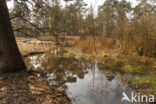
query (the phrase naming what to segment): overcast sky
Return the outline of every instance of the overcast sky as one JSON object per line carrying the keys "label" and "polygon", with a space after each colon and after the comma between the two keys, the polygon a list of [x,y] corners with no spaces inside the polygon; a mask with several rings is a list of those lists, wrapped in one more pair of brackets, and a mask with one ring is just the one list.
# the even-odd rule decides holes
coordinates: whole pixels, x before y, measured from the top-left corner
{"label": "overcast sky", "polygon": [[[92,5],[94,9],[94,11],[97,11],[98,7],[98,6],[103,4],[105,0],[84,0],[84,2],[88,4],[88,6]],[[131,5],[134,6],[138,4],[139,3],[135,0],[126,0],[129,1],[133,4]],[[13,0],[12,0],[7,3],[9,8],[12,8],[13,6]],[[119,1],[120,1],[121,0],[119,0]]]}

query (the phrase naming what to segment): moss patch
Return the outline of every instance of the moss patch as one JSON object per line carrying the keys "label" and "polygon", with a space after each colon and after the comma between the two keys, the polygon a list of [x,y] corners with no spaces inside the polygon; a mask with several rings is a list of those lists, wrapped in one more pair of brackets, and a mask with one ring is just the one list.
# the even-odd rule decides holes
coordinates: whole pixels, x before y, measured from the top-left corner
{"label": "moss patch", "polygon": [[147,93],[156,95],[156,78],[153,74],[153,76],[142,76],[135,78],[133,78],[129,77],[128,80],[127,80],[130,86],[135,88],[139,90],[138,91],[142,92],[147,94]]}
{"label": "moss patch", "polygon": [[120,72],[132,74],[139,75],[149,75],[153,73],[155,71],[153,62],[147,60],[135,59],[136,58],[118,57],[115,58],[111,57],[104,57],[101,61],[101,63],[99,63],[99,66],[101,66],[100,69],[105,70],[111,70],[115,72]]}

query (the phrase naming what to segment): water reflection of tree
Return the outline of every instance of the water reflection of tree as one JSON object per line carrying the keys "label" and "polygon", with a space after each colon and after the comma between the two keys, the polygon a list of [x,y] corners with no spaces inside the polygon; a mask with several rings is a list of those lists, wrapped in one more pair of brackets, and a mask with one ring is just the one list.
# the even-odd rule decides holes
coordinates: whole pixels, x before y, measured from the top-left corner
{"label": "water reflection of tree", "polygon": [[93,83],[92,92],[94,92],[95,87],[94,89],[95,85],[95,63],[92,63],[92,69],[93,79]]}
{"label": "water reflection of tree", "polygon": [[57,57],[51,56],[47,57],[46,65],[44,62],[46,61],[42,62],[42,65],[44,65],[44,67],[48,68],[49,73],[53,73],[55,76],[55,81],[62,83],[69,82],[76,82],[77,78],[83,79],[85,75],[88,72],[85,70],[89,65],[89,63],[83,60],[79,60],[72,57],[70,58],[62,57]]}
{"label": "water reflection of tree", "polygon": [[[113,74],[109,72],[110,73],[105,73],[107,72],[101,69],[102,67],[98,65],[102,65],[100,63],[95,61],[95,63],[94,61],[91,65],[92,79],[93,77],[92,82],[91,94],[95,94],[99,93],[101,95],[108,95],[109,94],[107,86],[108,88],[109,84],[110,83],[112,83],[110,82],[114,79],[114,75]],[[97,74],[97,73],[101,73],[102,74]]]}

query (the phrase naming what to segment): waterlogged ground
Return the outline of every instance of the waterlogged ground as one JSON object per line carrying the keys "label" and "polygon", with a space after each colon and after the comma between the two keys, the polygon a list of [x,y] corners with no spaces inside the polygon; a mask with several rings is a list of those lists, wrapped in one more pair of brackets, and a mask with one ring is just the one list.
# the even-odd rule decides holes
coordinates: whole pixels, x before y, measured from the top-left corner
{"label": "waterlogged ground", "polygon": [[[31,90],[26,92],[30,92],[31,96],[27,98],[27,96],[21,98],[23,99],[27,99],[31,98],[36,99],[31,101],[35,101],[34,104],[52,104],[50,103],[59,104],[133,104],[126,101],[121,102],[122,97],[124,91],[130,98],[132,91],[134,94],[139,93],[140,95],[144,94],[148,95],[149,94],[156,95],[156,59],[152,58],[135,56],[126,56],[110,52],[102,54],[98,53],[96,55],[82,52],[73,45],[73,41],[68,41],[70,45],[69,44],[67,48],[65,44],[60,45],[64,47],[55,47],[55,41],[41,41],[34,39],[30,38],[17,38],[18,45],[27,65],[27,71],[31,73],[32,71],[32,75],[28,73],[23,72],[28,75],[28,77],[26,75],[26,80],[28,80],[28,85],[27,89]],[[10,96],[19,95],[20,98],[21,92],[15,89],[23,89],[24,86],[18,86],[22,88],[16,88],[18,81],[27,82],[27,81],[23,81],[21,77],[24,76],[20,73],[17,73],[17,75],[22,75],[19,79],[20,80],[9,77],[8,82],[11,79],[15,80],[8,83],[16,91]],[[0,96],[6,95],[5,92],[5,85],[1,84],[0,88],[2,87]],[[4,102],[12,102],[9,97],[3,97]],[[17,104],[18,101],[12,104]],[[29,74],[32,77],[29,78]],[[24,94],[22,91],[22,94],[26,95],[26,93]],[[16,99],[20,99],[17,96]],[[27,100],[21,100],[24,102]],[[136,104],[141,104],[139,103],[133,103]],[[147,103],[141,103],[144,104],[149,104]],[[25,85],[24,83],[20,85]],[[48,36],[48,40],[50,39]],[[46,82],[48,79],[48,83]],[[15,97],[13,100],[15,101]],[[19,92],[19,94],[16,93]]]}
{"label": "waterlogged ground", "polygon": [[[53,90],[57,91],[58,93],[59,91],[58,96],[64,96],[70,98],[65,102],[68,104],[122,104],[138,104],[136,103],[130,103],[126,101],[121,102],[123,96],[123,92],[124,92],[129,96],[131,96],[131,93],[144,92],[147,90],[154,95],[155,91],[155,81],[156,81],[155,77],[151,73],[147,74],[147,76],[142,76],[140,70],[134,71],[133,67],[137,68],[141,68],[138,66],[126,65],[121,62],[120,61],[114,64],[114,60],[103,59],[101,60],[89,58],[84,57],[86,56],[81,56],[77,57],[77,56],[73,54],[69,54],[66,50],[59,48],[55,48],[43,54],[30,56],[25,59],[25,63],[26,62],[28,67],[28,71],[32,71],[32,70],[38,73],[38,77],[44,77],[48,79],[49,83],[53,88]],[[141,78],[144,78],[144,81],[142,83],[140,81]],[[132,74],[126,74],[126,70],[128,72],[134,73]],[[146,84],[148,84],[143,86],[144,82],[146,80],[147,80]],[[147,103],[141,103],[144,104],[149,104]],[[148,77],[150,75],[152,77]],[[140,86],[142,86],[141,90]]]}

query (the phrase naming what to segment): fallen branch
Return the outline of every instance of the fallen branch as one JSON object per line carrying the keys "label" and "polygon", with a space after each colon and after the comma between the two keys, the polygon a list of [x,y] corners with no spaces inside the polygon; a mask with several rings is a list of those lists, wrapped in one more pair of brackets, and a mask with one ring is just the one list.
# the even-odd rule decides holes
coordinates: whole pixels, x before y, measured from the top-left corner
{"label": "fallen branch", "polygon": [[31,56],[40,54],[44,54],[46,52],[39,52],[35,51],[37,52],[29,52],[28,54],[24,55],[23,54],[23,58],[25,58]]}

